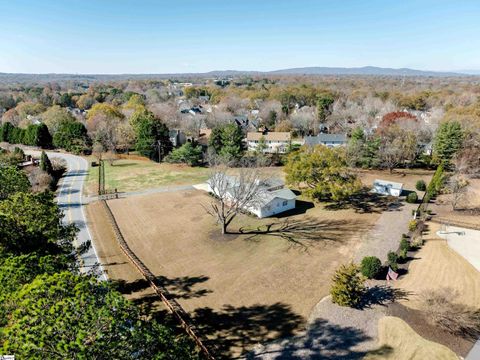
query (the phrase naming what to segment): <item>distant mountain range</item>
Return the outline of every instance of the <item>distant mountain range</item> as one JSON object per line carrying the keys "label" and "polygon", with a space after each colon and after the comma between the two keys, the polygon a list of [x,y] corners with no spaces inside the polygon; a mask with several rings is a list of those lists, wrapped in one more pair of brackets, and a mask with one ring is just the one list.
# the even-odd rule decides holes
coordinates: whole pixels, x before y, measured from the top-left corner
{"label": "distant mountain range", "polygon": [[407,68],[386,68],[370,66],[364,67],[345,68],[341,67],[309,67],[293,68],[270,71],[251,71],[221,70],[202,73],[151,74],[58,74],[54,73],[48,74],[0,73],[0,82],[38,82],[61,81],[71,80],[92,82],[97,81],[122,80],[133,79],[155,79],[209,77],[228,77],[249,76],[286,75],[299,76],[303,75],[308,76],[344,76],[348,75],[369,76],[383,76],[404,77],[402,76],[414,77],[418,76],[425,77],[455,77],[476,76],[480,75],[480,71],[471,70],[459,72],[445,72],[418,70]]}
{"label": "distant mountain range", "polygon": [[339,67],[312,67],[294,68],[272,71],[271,74],[302,75],[300,74],[311,75],[362,75],[385,76],[441,76],[445,77],[454,76],[465,76],[465,73],[428,71],[411,69],[409,68],[401,68],[397,69],[393,68],[386,68],[370,66],[366,66],[364,67],[345,68]]}

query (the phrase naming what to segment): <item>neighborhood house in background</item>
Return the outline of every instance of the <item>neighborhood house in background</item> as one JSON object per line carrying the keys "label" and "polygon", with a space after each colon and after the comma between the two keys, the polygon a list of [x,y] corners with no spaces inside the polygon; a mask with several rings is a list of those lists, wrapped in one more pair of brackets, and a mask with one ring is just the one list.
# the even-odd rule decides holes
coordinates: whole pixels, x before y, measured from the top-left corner
{"label": "neighborhood house in background", "polygon": [[347,136],[344,134],[333,134],[321,133],[316,136],[306,136],[304,140],[305,145],[311,146],[322,145],[329,147],[333,147],[342,146],[347,144]]}
{"label": "neighborhood house in background", "polygon": [[249,151],[256,151],[259,144],[264,140],[265,147],[263,150],[264,153],[285,153],[291,143],[291,134],[288,132],[247,132],[247,143]]}
{"label": "neighborhood house in background", "polygon": [[398,197],[401,195],[403,187],[403,183],[400,183],[377,179],[377,180],[374,181],[373,186],[372,192],[384,195],[388,195]]}
{"label": "neighborhood house in background", "polygon": [[[270,179],[262,180],[260,187],[261,191],[259,191],[257,204],[245,210],[256,215],[258,218],[263,218],[279,214],[295,208],[296,204],[296,196],[294,192],[285,187],[283,180],[276,178],[272,178]],[[234,197],[234,188],[239,185],[236,176],[228,176],[227,179],[232,190],[227,193],[227,197]],[[208,191],[218,196],[218,194],[214,192],[210,185],[210,181],[207,181],[208,187],[207,186]],[[233,195],[229,195],[230,192]]]}

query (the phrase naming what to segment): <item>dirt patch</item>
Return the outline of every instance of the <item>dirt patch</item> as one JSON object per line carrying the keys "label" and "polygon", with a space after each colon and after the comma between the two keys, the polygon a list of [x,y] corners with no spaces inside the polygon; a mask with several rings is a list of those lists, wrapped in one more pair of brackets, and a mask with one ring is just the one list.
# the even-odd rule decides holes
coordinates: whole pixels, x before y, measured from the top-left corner
{"label": "dirt patch", "polygon": [[[353,256],[351,248],[360,241],[360,233],[369,230],[378,218],[379,214],[358,214],[351,210],[327,211],[321,206],[312,206],[288,217],[262,219],[241,215],[232,223],[231,230],[236,232],[225,241],[212,217],[206,214],[201,205],[210,203],[211,198],[201,191],[193,190],[171,193],[163,193],[112,200],[109,204],[130,247],[154,274],[167,283],[183,282],[189,284],[188,289],[182,287],[177,299],[202,330],[221,348],[223,354],[239,354],[248,350],[258,342],[291,335],[303,328],[306,319],[317,302],[329,292],[331,273],[342,263],[349,261]],[[271,232],[266,235],[263,230],[270,224]]]}
{"label": "dirt patch", "polygon": [[474,342],[469,340],[463,339],[457,336],[451,334],[440,329],[436,326],[431,325],[427,320],[421,311],[409,308],[399,303],[393,303],[388,306],[388,315],[398,317],[405,321],[416,333],[428,340],[444,345],[461,356],[465,357],[473,346]]}

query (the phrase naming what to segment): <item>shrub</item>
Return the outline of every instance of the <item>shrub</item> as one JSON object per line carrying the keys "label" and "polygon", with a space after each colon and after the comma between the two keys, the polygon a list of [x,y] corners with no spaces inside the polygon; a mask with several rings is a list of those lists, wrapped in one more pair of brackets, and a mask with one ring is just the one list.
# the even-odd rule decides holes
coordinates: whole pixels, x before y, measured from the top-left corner
{"label": "shrub", "polygon": [[423,246],[424,241],[422,237],[423,236],[417,236],[413,238],[411,243],[411,247],[418,248],[422,246]]}
{"label": "shrub", "polygon": [[402,238],[400,244],[400,258],[405,259],[407,256],[407,254],[410,249],[410,245],[409,241],[405,238]]}
{"label": "shrub", "polygon": [[415,186],[418,191],[425,191],[426,189],[426,184],[424,180],[419,180],[416,182],[416,186]]}
{"label": "shrub", "polygon": [[195,166],[200,164],[203,158],[202,149],[200,145],[193,145],[190,141],[178,148],[173,150],[165,159],[165,161],[173,163],[185,163],[191,166]]}
{"label": "shrub", "polygon": [[370,279],[374,278],[378,275],[381,270],[382,266],[380,259],[374,256],[367,256],[369,257],[364,257],[362,261],[361,262],[361,273],[366,277]]}
{"label": "shrub", "polygon": [[418,196],[416,192],[412,192],[408,194],[406,200],[409,203],[416,203],[418,200]]}
{"label": "shrub", "polygon": [[390,251],[387,256],[387,263],[390,268],[395,271],[399,270],[398,269],[398,257],[397,253]]}
{"label": "shrub", "polygon": [[416,230],[418,225],[418,221],[416,220],[411,220],[408,225],[409,231],[413,231],[412,232]]}
{"label": "shrub", "polygon": [[357,265],[350,263],[351,264],[343,265],[338,269],[337,269],[332,279],[332,284],[330,292],[333,302],[341,306],[355,307],[359,306],[365,291],[364,281],[363,277],[360,273]]}

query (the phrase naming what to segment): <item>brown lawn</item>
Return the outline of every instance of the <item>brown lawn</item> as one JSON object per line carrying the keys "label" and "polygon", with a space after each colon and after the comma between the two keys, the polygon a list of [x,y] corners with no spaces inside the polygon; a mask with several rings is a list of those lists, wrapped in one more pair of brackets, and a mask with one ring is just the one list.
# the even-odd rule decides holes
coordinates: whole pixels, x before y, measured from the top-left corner
{"label": "brown lawn", "polygon": [[366,356],[363,360],[384,360],[388,359],[395,360],[418,360],[431,359],[454,360],[459,359],[455,353],[445,346],[425,339],[418,334],[405,322],[398,317],[387,316],[380,319],[378,324],[379,328],[379,343],[380,349]]}
{"label": "brown lawn", "polygon": [[427,186],[433,174],[433,172],[429,170],[417,169],[395,169],[392,174],[387,170],[357,170],[356,172],[365,186],[370,187],[373,185],[373,180],[378,179],[392,181],[402,183],[404,184],[404,190],[417,191],[415,185],[418,180],[424,180]]}
{"label": "brown lawn", "polygon": [[450,248],[445,240],[437,237],[436,232],[440,229],[441,225],[429,222],[429,232],[424,236],[425,242],[424,246],[414,255],[415,259],[410,263],[407,274],[394,284],[410,294],[408,301],[403,302],[405,305],[416,309],[422,309],[422,304],[419,297],[424,291],[446,287],[452,289],[459,295],[451,301],[462,303],[466,305],[478,307],[480,303],[480,273],[460,255]]}
{"label": "brown lawn", "polygon": [[434,204],[431,204],[429,208],[437,215],[445,219],[471,224],[475,226],[478,226],[480,222],[479,218],[480,214],[480,179],[469,179],[469,185],[466,190],[467,190],[463,198],[459,202],[457,206],[457,210],[454,211],[451,204],[451,195],[446,194],[438,196]]}
{"label": "brown lawn", "polygon": [[[263,229],[262,225],[274,223],[272,234],[233,234],[222,236],[213,218],[206,214],[201,204],[207,205],[212,199],[202,191],[192,190],[126,198],[109,202],[124,235],[131,248],[176,297],[180,303],[212,337],[223,353],[233,351],[237,353],[250,348],[257,342],[280,336],[287,336],[301,328],[315,304],[329,292],[330,280],[333,270],[353,257],[355,248],[359,246],[361,234],[369,229],[379,217],[378,213],[357,213],[353,210],[326,211],[320,206],[314,207],[309,203],[300,201],[298,214],[283,218],[259,219],[244,215],[239,216],[231,225],[230,230],[238,231],[241,226],[245,231]],[[280,226],[287,220],[289,225],[284,231],[279,231]]]}

